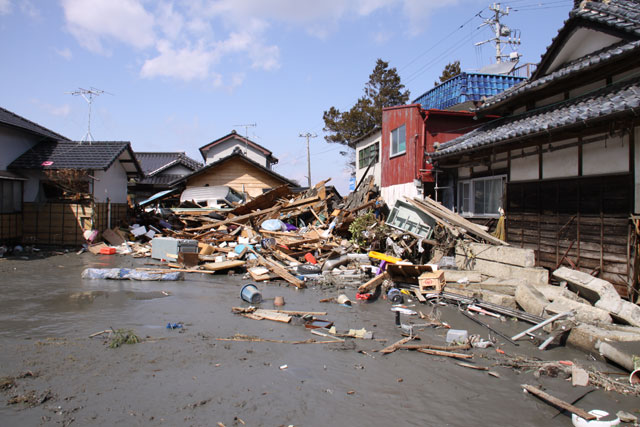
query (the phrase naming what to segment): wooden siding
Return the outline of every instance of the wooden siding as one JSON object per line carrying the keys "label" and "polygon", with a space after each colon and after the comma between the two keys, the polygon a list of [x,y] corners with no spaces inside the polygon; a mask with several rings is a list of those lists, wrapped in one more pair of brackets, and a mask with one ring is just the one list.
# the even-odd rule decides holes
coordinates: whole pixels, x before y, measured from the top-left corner
{"label": "wooden siding", "polygon": [[22,236],[22,213],[4,213],[0,215],[0,242],[19,240]]}
{"label": "wooden siding", "polygon": [[[420,106],[416,104],[399,107],[394,107],[383,110],[382,134],[380,156],[382,170],[381,177],[381,187],[388,187],[393,185],[409,183],[419,178],[419,169],[423,168],[424,155],[419,154],[424,152],[423,143],[423,123]],[[391,132],[405,124],[405,153],[391,157]]]}
{"label": "wooden siding", "polygon": [[560,264],[570,266],[565,256],[573,262],[578,269],[612,282],[622,296],[626,296],[632,273],[629,248],[631,228],[629,219],[630,205],[633,199],[631,175],[627,174],[596,177],[522,183],[509,183],[507,187],[507,241],[516,246],[534,249],[538,265],[554,270]]}
{"label": "wooden siding", "polygon": [[187,187],[196,186],[204,186],[208,184],[209,186],[226,185],[240,192],[244,191],[253,197],[257,196],[263,193],[263,189],[267,189],[274,188],[287,183],[238,158],[233,158],[205,172],[190,179],[186,183]]}
{"label": "wooden siding", "polygon": [[[25,203],[23,213],[23,243],[28,244],[45,245],[76,246],[86,243],[82,233],[88,229],[95,229],[101,231],[107,228],[109,207],[106,203],[94,204],[59,203]],[[119,225],[120,221],[126,219],[128,205],[111,203],[111,227]]]}

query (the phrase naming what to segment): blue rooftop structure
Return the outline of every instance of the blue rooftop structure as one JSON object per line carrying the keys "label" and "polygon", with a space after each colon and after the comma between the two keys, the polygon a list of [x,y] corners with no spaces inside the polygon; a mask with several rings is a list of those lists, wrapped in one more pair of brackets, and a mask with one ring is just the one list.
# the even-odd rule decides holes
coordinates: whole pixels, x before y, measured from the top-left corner
{"label": "blue rooftop structure", "polygon": [[509,75],[505,75],[463,72],[426,92],[412,102],[421,104],[424,109],[446,109],[452,106],[469,101],[478,101],[496,95],[513,86],[526,80],[526,78]]}

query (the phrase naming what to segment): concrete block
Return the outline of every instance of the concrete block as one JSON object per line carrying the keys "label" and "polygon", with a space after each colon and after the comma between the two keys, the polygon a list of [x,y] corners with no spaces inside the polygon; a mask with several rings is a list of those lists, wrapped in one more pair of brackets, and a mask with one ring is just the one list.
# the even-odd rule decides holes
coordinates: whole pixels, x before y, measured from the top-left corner
{"label": "concrete block", "polygon": [[526,312],[537,315],[542,315],[545,307],[550,303],[539,290],[535,286],[525,285],[521,285],[516,288],[515,298],[518,305]]}
{"label": "concrete block", "polygon": [[598,349],[600,346],[600,342],[632,342],[637,341],[640,336],[640,328],[636,327],[615,325],[610,325],[596,326],[583,323],[573,327],[567,340],[567,344],[588,352],[594,354],[598,354]]}
{"label": "concrete block", "polygon": [[535,266],[535,252],[531,249],[526,249],[507,246],[502,246],[487,244],[468,242],[456,245],[456,254],[461,256],[470,255],[474,258],[516,266],[528,268]]}
{"label": "concrete block", "polygon": [[[451,290],[453,292],[457,292],[457,289],[467,289],[477,291],[490,291],[506,295],[515,296],[515,292],[517,285],[510,284],[506,283],[476,283],[462,284],[453,282],[455,283],[448,283],[446,289]],[[456,289],[456,291],[452,290]]]}
{"label": "concrete block", "polygon": [[545,286],[537,286],[537,288],[548,300],[552,301],[558,298],[565,298],[585,304],[591,304],[585,299],[580,297],[575,293],[565,288],[558,286],[550,285]]}
{"label": "concrete block", "polygon": [[475,283],[482,282],[483,278],[482,274],[478,272],[466,270],[451,270],[443,269],[445,275],[445,279],[447,283],[456,282],[464,279],[470,283]]}
{"label": "concrete block", "polygon": [[487,290],[481,290],[481,299],[486,302],[503,306],[508,307],[513,309],[517,309],[516,299],[515,296],[508,295]]}
{"label": "concrete block", "polygon": [[640,327],[640,306],[625,300],[620,300],[620,310],[617,312],[611,314],[618,322],[628,324],[632,326]]}
{"label": "concrete block", "polygon": [[553,315],[572,310],[575,310],[575,319],[578,321],[596,325],[605,324],[611,324],[613,321],[608,311],[603,310],[592,306],[588,304],[581,303],[564,297],[556,297],[553,301],[545,307],[545,312],[551,315]]}
{"label": "concrete block", "polygon": [[[575,270],[565,267],[561,267],[553,272],[552,276],[561,280],[565,280],[568,284],[570,289],[593,304],[602,299],[608,304],[613,303],[620,297],[612,284],[610,282],[594,277],[587,273]],[[602,309],[608,309],[604,307]]]}
{"label": "concrete block", "polygon": [[626,342],[600,342],[598,348],[601,355],[607,359],[614,362],[631,372],[634,370],[634,364],[633,360],[634,356],[640,355],[640,341],[628,341]]}
{"label": "concrete block", "polygon": [[[507,264],[479,259],[475,259],[471,268],[473,270],[489,276],[506,279],[517,278],[523,279],[530,283],[535,285],[548,284],[549,274],[547,270],[543,268],[531,268],[519,267]],[[463,265],[457,261],[464,262],[460,256],[456,256],[456,262],[459,266]]]}

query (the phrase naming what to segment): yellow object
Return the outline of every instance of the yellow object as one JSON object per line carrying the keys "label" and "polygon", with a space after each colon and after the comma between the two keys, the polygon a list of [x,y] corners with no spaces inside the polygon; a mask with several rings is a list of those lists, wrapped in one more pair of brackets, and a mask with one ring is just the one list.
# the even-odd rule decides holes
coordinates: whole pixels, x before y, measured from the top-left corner
{"label": "yellow object", "polygon": [[389,263],[395,264],[401,261],[402,261],[402,259],[381,253],[372,251],[371,250],[368,254],[369,257],[372,258],[381,260],[385,261]]}
{"label": "yellow object", "polygon": [[409,291],[405,289],[401,289],[400,292],[405,295],[410,296],[412,295]]}
{"label": "yellow object", "polygon": [[499,218],[495,231],[491,234],[495,237],[506,242],[505,216],[503,215],[502,214]]}

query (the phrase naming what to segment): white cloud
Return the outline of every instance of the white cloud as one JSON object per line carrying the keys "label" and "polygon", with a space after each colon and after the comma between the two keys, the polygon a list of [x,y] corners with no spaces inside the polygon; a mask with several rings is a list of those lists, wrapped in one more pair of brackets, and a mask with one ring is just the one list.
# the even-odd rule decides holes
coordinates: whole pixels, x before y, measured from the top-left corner
{"label": "white cloud", "polygon": [[135,0],[62,0],[63,6],[68,28],[81,45],[92,51],[105,54],[109,51],[102,45],[106,41],[115,40],[140,49],[153,46],[156,38],[153,31],[154,19],[153,15],[146,11],[141,3]]}
{"label": "white cloud", "polygon": [[11,13],[12,9],[12,5],[10,0],[0,0],[0,16],[3,15],[7,15]]}
{"label": "white cloud", "polygon": [[202,43],[194,48],[187,47],[178,49],[174,49],[169,41],[165,40],[158,41],[156,48],[160,54],[154,58],[145,61],[141,70],[141,76],[146,78],[161,77],[171,77],[189,81],[195,79],[206,79],[210,74],[210,67],[217,58],[217,54],[215,50],[207,49]]}
{"label": "white cloud", "polygon": [[71,108],[69,104],[59,105],[61,106],[55,106],[44,102],[38,99],[31,99],[31,102],[43,110],[50,114],[55,116],[66,117],[70,114]]}
{"label": "white cloud", "polygon": [[20,5],[20,10],[31,18],[36,19],[40,18],[40,10],[29,0],[21,0]]}
{"label": "white cloud", "polygon": [[55,49],[55,52],[60,56],[67,60],[71,60],[73,56],[72,51],[67,47],[68,48],[60,49]]}

